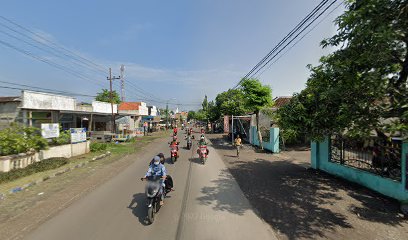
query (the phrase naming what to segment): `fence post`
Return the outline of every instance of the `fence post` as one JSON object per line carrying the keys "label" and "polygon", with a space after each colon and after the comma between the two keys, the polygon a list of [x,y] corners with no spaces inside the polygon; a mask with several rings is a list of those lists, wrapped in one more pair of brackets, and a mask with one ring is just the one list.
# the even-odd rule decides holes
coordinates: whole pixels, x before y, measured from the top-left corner
{"label": "fence post", "polygon": [[408,157],[408,141],[402,143],[402,147],[401,164],[401,177],[402,183],[404,187],[405,191],[408,191],[408,175],[407,177],[408,171],[408,163],[407,165]]}

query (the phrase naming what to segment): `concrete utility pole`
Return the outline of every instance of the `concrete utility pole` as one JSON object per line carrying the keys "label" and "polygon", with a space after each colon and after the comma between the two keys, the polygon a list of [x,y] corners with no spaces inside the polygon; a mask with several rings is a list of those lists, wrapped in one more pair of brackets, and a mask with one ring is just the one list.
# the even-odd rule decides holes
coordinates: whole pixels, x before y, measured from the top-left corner
{"label": "concrete utility pole", "polygon": [[106,79],[110,81],[110,95],[111,109],[112,113],[111,117],[112,125],[112,132],[115,133],[116,133],[115,116],[114,117],[113,104],[113,99],[112,84],[112,80],[121,79],[118,77],[112,76],[111,68],[109,68],[109,77]]}
{"label": "concrete utility pole", "polygon": [[120,72],[121,86],[121,101],[123,102],[125,101],[125,97],[124,82],[124,71],[125,69],[123,63],[120,68]]}
{"label": "concrete utility pole", "polygon": [[168,102],[170,101],[167,101],[166,104],[166,127],[168,130]]}

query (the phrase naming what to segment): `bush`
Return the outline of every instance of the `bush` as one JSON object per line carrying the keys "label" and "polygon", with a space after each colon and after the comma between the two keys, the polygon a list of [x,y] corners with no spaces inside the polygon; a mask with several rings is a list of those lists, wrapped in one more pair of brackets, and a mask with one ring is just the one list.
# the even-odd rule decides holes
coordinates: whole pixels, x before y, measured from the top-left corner
{"label": "bush", "polygon": [[128,138],[126,141],[126,142],[131,143],[135,143],[136,142],[136,138],[134,137],[130,137],[132,138]]}
{"label": "bush", "polygon": [[42,161],[34,163],[30,165],[25,168],[11,170],[10,172],[0,173],[0,184],[8,182],[39,172],[43,172],[48,170],[55,169],[68,163],[68,160],[65,158],[49,158],[51,159],[46,159]]}
{"label": "bush", "polygon": [[100,143],[94,142],[96,143],[91,143],[90,146],[90,151],[93,152],[105,151],[107,148],[107,143]]}
{"label": "bush", "polygon": [[26,127],[20,126],[16,124],[12,124],[9,128],[4,129],[0,131],[0,155],[2,156],[27,152],[32,149],[36,150],[36,151],[44,149],[48,146],[47,140],[42,137],[39,129],[32,127]]}
{"label": "bush", "polygon": [[66,144],[70,144],[71,140],[71,134],[70,130],[68,130],[62,131],[60,128],[60,136],[58,138],[54,138],[52,139],[50,144],[54,146],[57,146]]}

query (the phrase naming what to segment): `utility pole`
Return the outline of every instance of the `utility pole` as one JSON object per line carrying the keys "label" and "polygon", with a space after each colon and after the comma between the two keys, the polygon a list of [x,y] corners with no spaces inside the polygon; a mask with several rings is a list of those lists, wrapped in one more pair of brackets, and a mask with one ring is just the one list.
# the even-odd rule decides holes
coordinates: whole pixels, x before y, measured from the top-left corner
{"label": "utility pole", "polygon": [[112,132],[115,133],[116,133],[115,116],[114,117],[113,104],[113,99],[112,84],[112,80],[121,79],[119,78],[114,76],[112,77],[111,67],[110,69],[109,67],[109,77],[106,79],[110,81],[110,98],[111,106],[111,110],[112,116],[111,114],[112,128]]}
{"label": "utility pole", "polygon": [[166,101],[166,128],[168,128],[168,101]]}
{"label": "utility pole", "polygon": [[121,101],[123,102],[125,101],[125,97],[124,82],[124,71],[125,69],[123,63],[120,68],[120,72],[121,86]]}

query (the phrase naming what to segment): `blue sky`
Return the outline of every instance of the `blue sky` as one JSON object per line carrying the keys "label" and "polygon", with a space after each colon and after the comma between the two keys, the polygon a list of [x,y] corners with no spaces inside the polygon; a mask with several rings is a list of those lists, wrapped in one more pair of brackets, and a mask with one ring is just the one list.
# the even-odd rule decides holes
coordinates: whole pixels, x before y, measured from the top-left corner
{"label": "blue sky", "polygon": [[[126,85],[127,90],[126,95],[128,100],[142,100],[147,98],[166,99],[176,98],[173,103],[200,103],[206,94],[211,100],[220,92],[232,87],[303,18],[321,1],[313,0],[252,0],[235,0],[133,1],[81,0],[61,1],[42,0],[32,1],[16,1],[3,2],[0,11],[1,15],[33,31],[37,35],[29,34],[41,43],[48,39],[102,67],[80,66],[71,60],[57,57],[11,37],[10,33],[25,38],[1,24],[12,25],[0,19],[0,40],[36,55],[51,62],[59,64],[80,73],[85,79],[79,78],[41,62],[0,44],[0,80],[93,95],[103,87],[108,88],[107,69],[111,66],[114,74],[118,76],[120,64],[125,64],[125,79],[131,83]],[[286,96],[303,89],[309,73],[306,64],[316,64],[321,56],[330,52],[330,49],[322,50],[319,44],[321,40],[334,34],[336,30],[333,20],[344,10],[341,6],[329,16],[295,47],[259,77],[262,82],[271,86],[273,90],[273,96]],[[0,88],[0,96],[17,95],[18,91]],[[135,85],[144,90],[135,90]],[[194,108],[185,105],[183,109]],[[81,100],[90,101],[89,97]],[[14,30],[22,30],[12,26]],[[120,86],[115,82],[116,89]]]}

